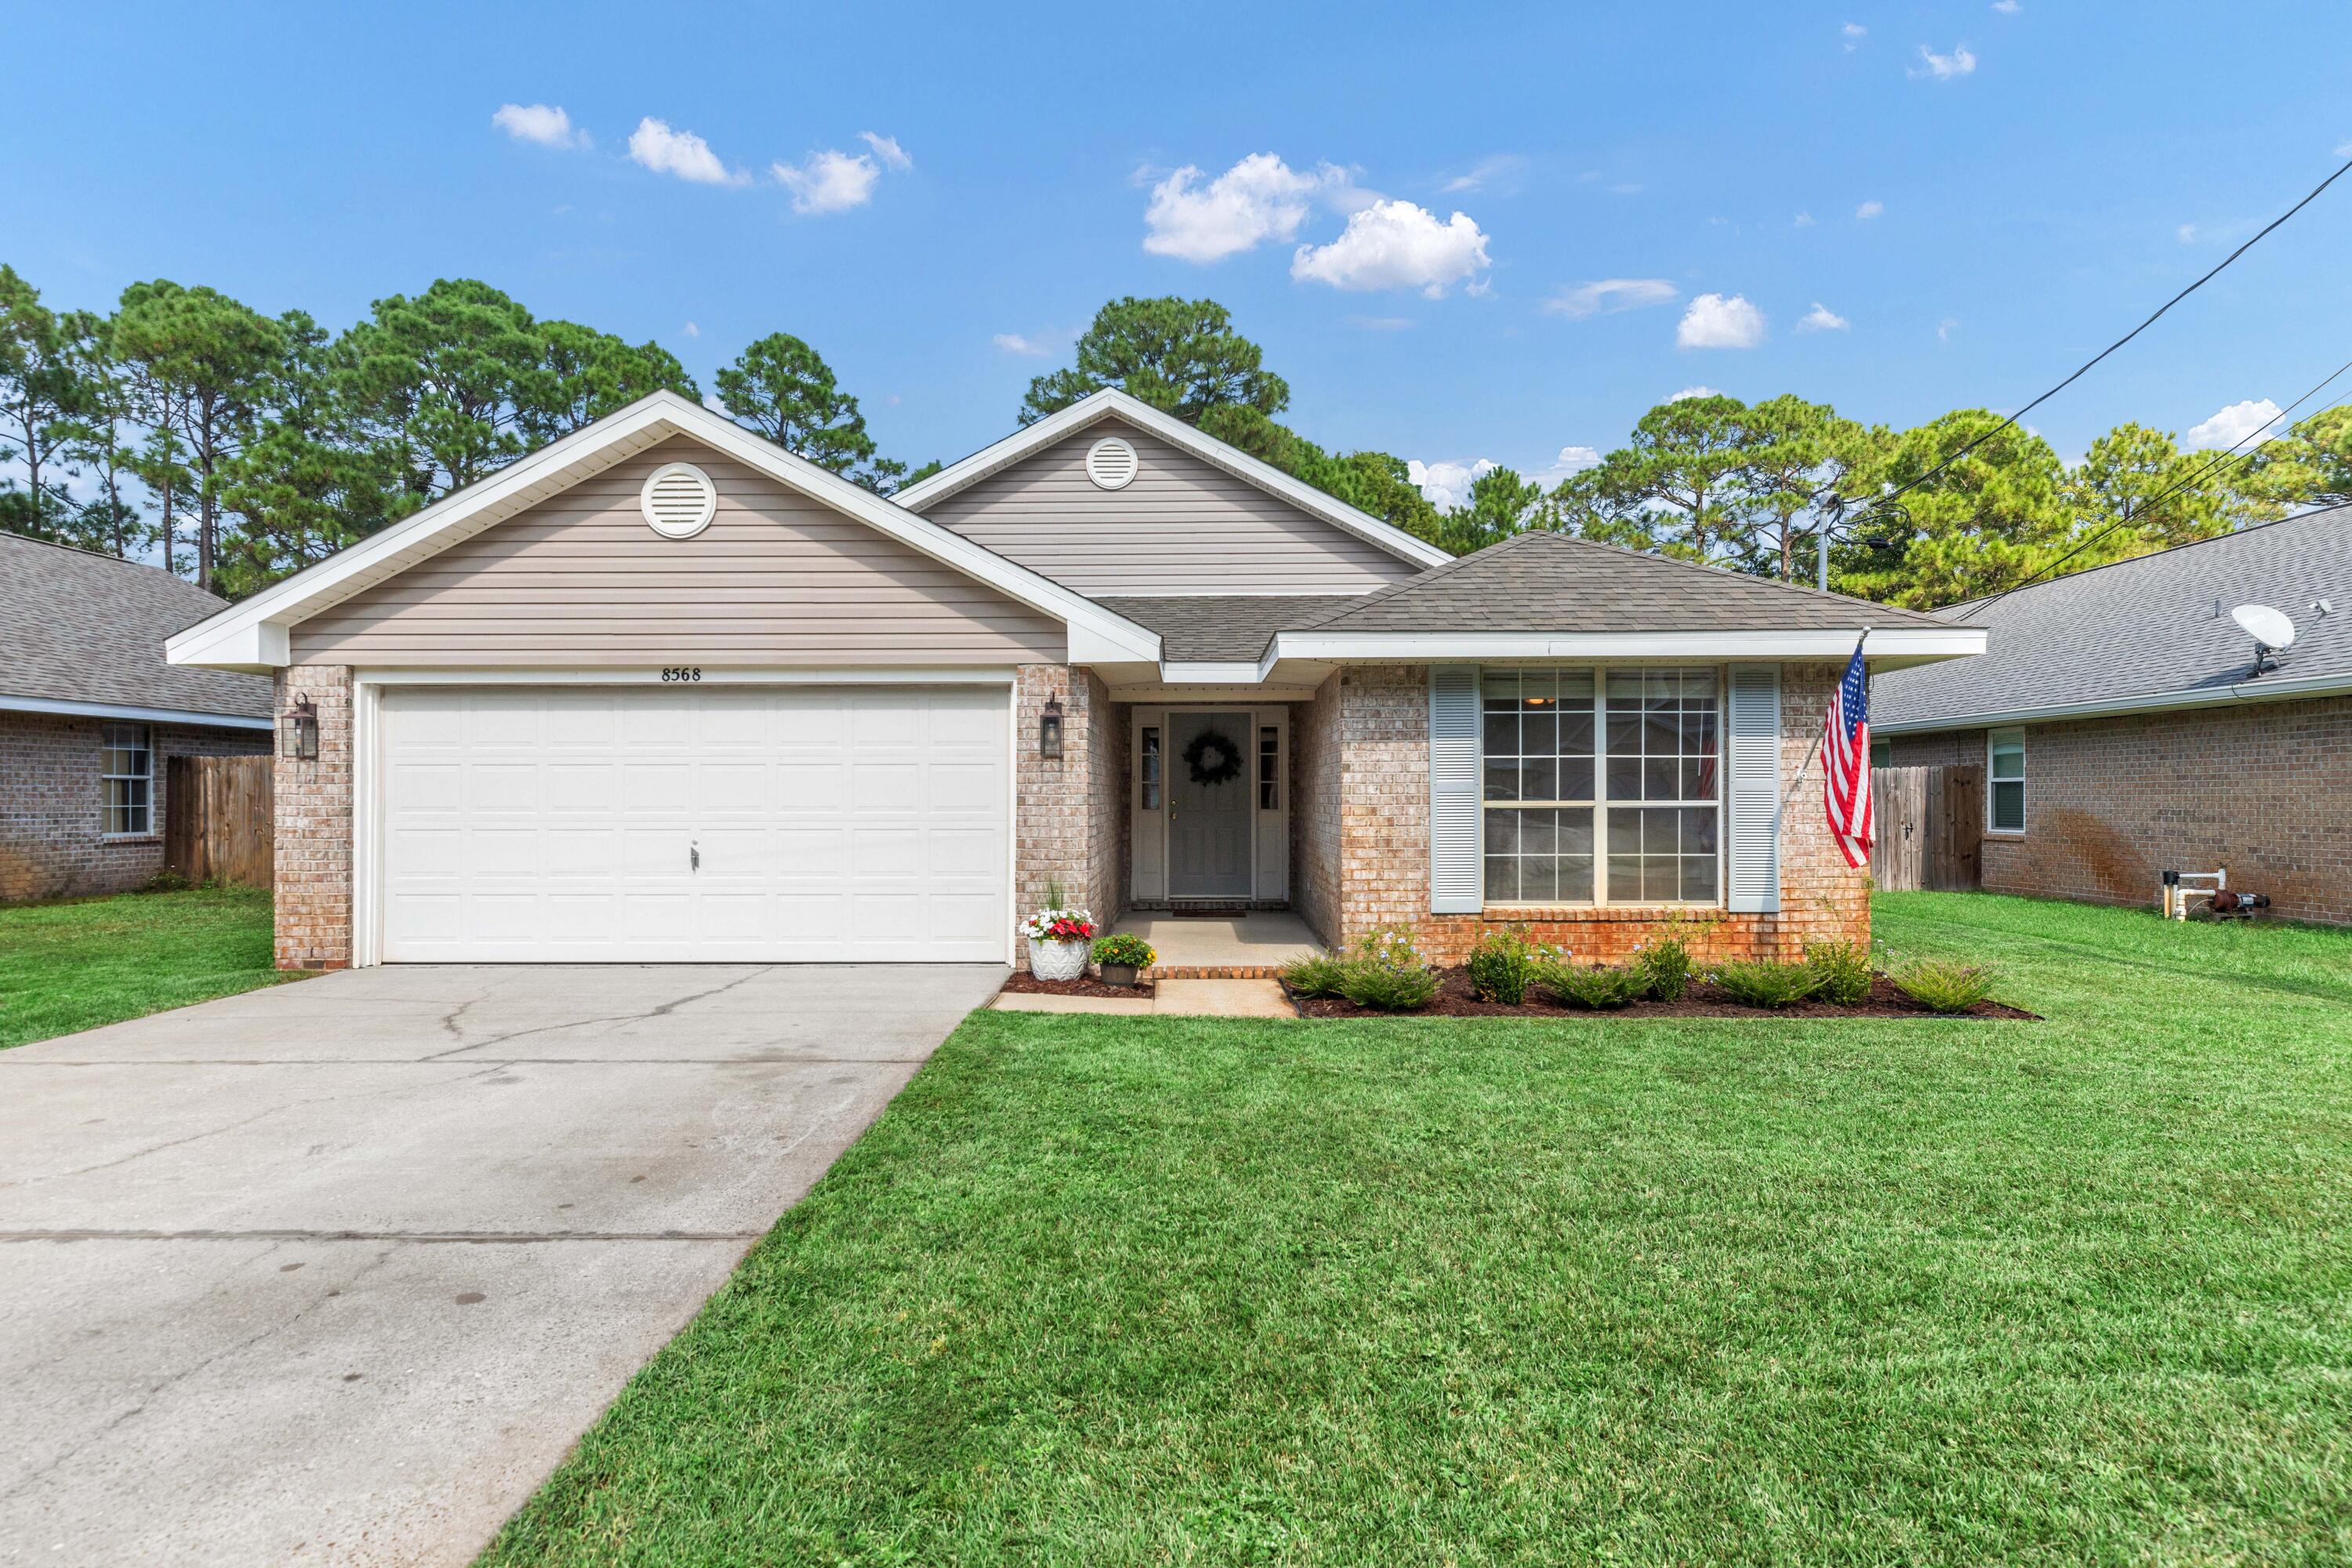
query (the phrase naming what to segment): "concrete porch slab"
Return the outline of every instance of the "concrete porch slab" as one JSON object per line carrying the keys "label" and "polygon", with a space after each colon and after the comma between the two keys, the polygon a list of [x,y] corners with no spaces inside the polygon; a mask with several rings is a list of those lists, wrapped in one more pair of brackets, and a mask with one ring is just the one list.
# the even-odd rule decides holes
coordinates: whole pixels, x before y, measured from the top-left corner
{"label": "concrete porch slab", "polygon": [[1137,935],[1151,944],[1159,956],[1150,972],[1153,979],[1271,979],[1281,966],[1319,945],[1311,929],[1296,913],[1285,910],[1259,910],[1241,916],[1183,920],[1164,912],[1131,911],[1116,923],[1114,930]]}

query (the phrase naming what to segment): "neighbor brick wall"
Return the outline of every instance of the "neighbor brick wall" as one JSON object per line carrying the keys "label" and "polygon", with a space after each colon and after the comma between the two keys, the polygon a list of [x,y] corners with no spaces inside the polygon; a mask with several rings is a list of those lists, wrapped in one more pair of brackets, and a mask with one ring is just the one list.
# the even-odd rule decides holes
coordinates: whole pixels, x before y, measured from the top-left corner
{"label": "neighbor brick wall", "polygon": [[[2101,903],[2156,906],[2161,873],[2168,868],[2205,871],[2226,867],[2231,886],[2270,894],[2279,917],[2352,924],[2352,698],[2234,704],[2179,711],[2027,725],[2026,830],[2022,836],[1986,835],[1981,876],[1987,890]],[[1985,763],[1984,729],[1894,737],[1895,764]]]}
{"label": "neighbor brick wall", "polygon": [[278,754],[274,768],[276,823],[275,868],[276,965],[280,969],[343,968],[352,961],[352,679],[349,666],[297,664],[278,671],[275,683],[275,707],[281,715],[298,696],[308,696],[319,711],[319,757],[306,761]]}
{"label": "neighbor brick wall", "polygon": [[0,902],[114,893],[141,887],[163,870],[169,758],[177,755],[236,755],[264,752],[272,745],[270,732],[163,723],[147,724],[152,760],[151,833],[138,837],[110,839],[104,836],[101,756],[106,719],[0,710]]}
{"label": "neighbor brick wall", "polygon": [[[1121,752],[1115,732],[1116,716],[1102,681],[1091,672],[1056,664],[1019,666],[1015,682],[1015,891],[1016,919],[1044,905],[1049,882],[1060,880],[1067,897],[1086,906],[1107,926],[1119,909]],[[1064,756],[1052,763],[1038,755],[1039,724],[1046,700],[1058,695],[1064,717]],[[1016,963],[1025,966],[1025,951],[1016,943]]]}
{"label": "neighbor brick wall", "polygon": [[1294,910],[1328,944],[1339,943],[1340,857],[1340,676],[1335,673],[1322,683],[1312,700],[1290,706],[1292,765],[1290,886]]}
{"label": "neighbor brick wall", "polygon": [[[1781,841],[1782,908],[1777,916],[1648,908],[1497,910],[1475,916],[1439,916],[1429,913],[1427,674],[1424,667],[1356,667],[1335,678],[1339,831],[1336,928],[1317,924],[1327,940],[1346,946],[1379,926],[1403,926],[1437,962],[1460,962],[1486,929],[1523,923],[1537,939],[1566,947],[1580,962],[1621,962],[1638,945],[1669,930],[1685,937],[1699,958],[1746,956],[1799,957],[1806,942],[1835,938],[1868,943],[1867,877],[1844,864],[1820,810],[1820,760],[1790,800]],[[1781,772],[1785,792],[1804,764],[1840,668],[1827,663],[1783,666]]]}

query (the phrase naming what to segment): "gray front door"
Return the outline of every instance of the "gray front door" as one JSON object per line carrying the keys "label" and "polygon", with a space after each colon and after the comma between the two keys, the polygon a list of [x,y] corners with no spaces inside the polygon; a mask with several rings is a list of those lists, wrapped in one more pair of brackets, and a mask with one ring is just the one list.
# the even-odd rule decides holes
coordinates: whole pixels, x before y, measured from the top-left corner
{"label": "gray front door", "polygon": [[[1169,894],[1172,898],[1213,898],[1247,900],[1252,894],[1252,839],[1251,716],[1246,713],[1171,713],[1168,782]],[[1223,772],[1228,750],[1236,768],[1219,783],[1202,782],[1197,773]]]}

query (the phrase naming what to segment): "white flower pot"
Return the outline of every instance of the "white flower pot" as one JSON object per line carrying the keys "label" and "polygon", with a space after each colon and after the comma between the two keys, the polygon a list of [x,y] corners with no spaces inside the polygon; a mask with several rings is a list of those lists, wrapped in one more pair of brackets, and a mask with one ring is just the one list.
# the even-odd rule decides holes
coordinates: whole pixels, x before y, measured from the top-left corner
{"label": "white flower pot", "polygon": [[1090,946],[1087,942],[1033,941],[1027,942],[1031,973],[1039,979],[1052,981],[1076,980],[1085,976]]}

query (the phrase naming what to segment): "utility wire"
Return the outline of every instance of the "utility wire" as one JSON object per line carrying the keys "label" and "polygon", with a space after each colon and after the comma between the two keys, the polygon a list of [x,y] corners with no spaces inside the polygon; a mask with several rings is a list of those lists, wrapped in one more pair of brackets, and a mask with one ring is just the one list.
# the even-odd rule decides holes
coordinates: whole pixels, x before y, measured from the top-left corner
{"label": "utility wire", "polygon": [[[2201,467],[2147,499],[2134,517],[2119,518],[2080,541],[2074,547],[2011,585],[1974,604],[1966,614],[1954,618],[1956,623],[1964,622],[2074,558],[2116,530],[2132,524],[2168,497],[2205,479],[2227,463],[2241,456],[2240,448],[2278,423],[2287,414],[2352,369],[2350,359],[2273,418],[2264,422]],[[2315,411],[2315,416],[2346,401],[2350,393]]]}
{"label": "utility wire", "polygon": [[[2137,326],[2060,381],[1979,436],[1974,437],[1919,476],[1870,501],[1864,516],[1935,477],[1986,441],[2018,424],[2026,415],[2081,378],[2087,372],[2137,337],[2164,315],[2294,216],[2352,169],[2349,159],[2286,211],[2275,218],[2207,272],[2178,292]],[[1833,487],[1826,487],[1814,497],[1815,503]]]}

